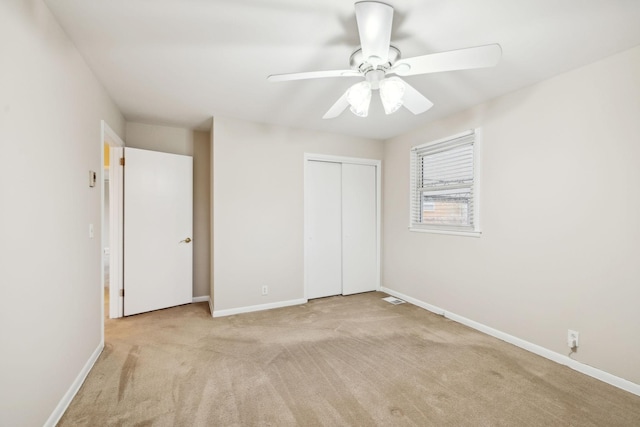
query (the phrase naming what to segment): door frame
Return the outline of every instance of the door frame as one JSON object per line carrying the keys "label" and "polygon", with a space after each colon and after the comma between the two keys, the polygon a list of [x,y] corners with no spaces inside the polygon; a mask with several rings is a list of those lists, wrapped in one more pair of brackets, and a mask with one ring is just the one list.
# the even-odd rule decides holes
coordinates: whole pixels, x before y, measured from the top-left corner
{"label": "door frame", "polygon": [[304,283],[304,299],[308,301],[308,261],[310,236],[309,223],[309,211],[308,207],[310,195],[308,184],[308,170],[307,166],[310,161],[314,161],[366,165],[376,167],[376,269],[376,290],[379,291],[381,282],[381,180],[382,160],[373,159],[339,156],[311,153],[304,153],[304,238],[304,275],[303,279]]}
{"label": "door frame", "polygon": [[[109,318],[118,318],[123,316],[123,304],[120,290],[123,289],[123,195],[123,169],[116,160],[114,154],[116,150],[110,150],[109,184],[110,196],[109,228],[110,232],[110,255]],[[105,174],[104,169],[104,144],[107,143],[112,148],[125,148],[125,143],[103,119],[101,125],[101,139],[100,143],[101,161],[101,237],[101,281],[101,308],[102,334],[104,339],[104,245],[103,237],[104,229],[104,204],[105,200],[104,185]]]}

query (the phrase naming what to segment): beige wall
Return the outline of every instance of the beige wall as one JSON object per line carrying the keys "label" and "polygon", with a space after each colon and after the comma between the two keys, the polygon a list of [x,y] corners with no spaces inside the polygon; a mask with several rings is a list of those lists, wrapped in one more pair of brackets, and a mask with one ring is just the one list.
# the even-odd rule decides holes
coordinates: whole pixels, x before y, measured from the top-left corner
{"label": "beige wall", "polygon": [[[105,120],[119,135],[124,135],[124,119],[48,9],[40,0],[10,0],[0,2],[0,142],[2,151],[0,173],[0,329],[1,344],[0,369],[0,424],[10,426],[42,426],[53,412],[102,340],[101,285],[101,186],[88,187],[88,171],[101,172],[101,119]],[[95,225],[95,238],[90,239],[88,233],[90,223]]]}
{"label": "beige wall", "polygon": [[185,128],[130,122],[126,122],[126,146],[136,148],[176,154],[194,156],[194,141],[195,135],[200,132]]}
{"label": "beige wall", "polygon": [[[565,340],[569,328],[580,331],[580,347],[574,359],[640,384],[640,311],[637,306],[640,299],[640,225],[640,193],[634,185],[640,183],[640,119],[640,46],[620,54],[489,102],[385,143],[384,200],[384,286],[564,355],[570,353]],[[479,238],[408,232],[409,198],[409,147],[478,126],[482,126],[484,133],[481,211],[483,235]]]}
{"label": "beige wall", "polygon": [[[213,220],[215,236],[213,254],[214,266],[214,307],[216,311],[300,299],[304,297],[303,268],[303,157],[305,152],[378,159],[382,159],[382,142],[359,138],[266,125],[216,116],[213,128]],[[262,285],[269,286],[269,296],[261,296]]]}
{"label": "beige wall", "polygon": [[209,166],[210,168],[210,197],[209,204],[210,220],[209,224],[210,242],[209,251],[210,249],[209,260],[210,271],[209,282],[209,288],[210,302],[209,300],[210,309],[213,313],[214,299],[215,296],[214,291],[214,273],[215,269],[214,262],[214,210],[213,206],[214,202],[213,190],[214,186],[214,152],[215,118],[212,118],[210,136]]}
{"label": "beige wall", "polygon": [[209,265],[210,253],[210,200],[211,196],[210,175],[210,132],[197,131],[182,128],[127,122],[126,127],[126,146],[136,148],[183,155],[193,156],[193,292],[194,297],[209,295],[210,281],[210,269]]}
{"label": "beige wall", "polygon": [[210,161],[211,146],[210,141],[210,132],[195,131],[193,148],[194,176],[193,189],[194,193],[193,220],[194,233],[193,246],[193,259],[194,267],[193,274],[194,286],[193,293],[194,297],[210,295],[210,277],[211,273],[210,262],[210,216],[211,184]]}

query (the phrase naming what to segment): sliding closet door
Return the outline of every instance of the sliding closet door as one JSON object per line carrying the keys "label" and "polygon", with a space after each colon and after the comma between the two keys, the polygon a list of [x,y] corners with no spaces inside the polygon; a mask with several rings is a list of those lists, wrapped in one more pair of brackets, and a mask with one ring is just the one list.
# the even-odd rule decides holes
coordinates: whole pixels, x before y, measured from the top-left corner
{"label": "sliding closet door", "polygon": [[377,226],[376,167],[371,165],[353,164],[344,163],[342,169],[342,293],[346,295],[376,290],[378,274],[377,257]]}
{"label": "sliding closet door", "polygon": [[341,163],[314,161],[308,161],[306,175],[306,190],[310,193],[305,197],[306,203],[306,233],[307,243],[306,264],[307,298],[311,299],[342,294],[342,283],[341,224],[342,220],[341,195]]}

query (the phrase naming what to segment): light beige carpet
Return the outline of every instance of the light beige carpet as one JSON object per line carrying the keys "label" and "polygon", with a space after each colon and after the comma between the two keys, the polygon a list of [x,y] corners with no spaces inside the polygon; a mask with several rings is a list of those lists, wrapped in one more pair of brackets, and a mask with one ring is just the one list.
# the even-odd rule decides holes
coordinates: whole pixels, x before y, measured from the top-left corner
{"label": "light beige carpet", "polygon": [[106,322],[106,348],[59,424],[63,426],[314,426],[319,425],[400,426],[640,426],[640,398],[409,304],[393,305],[381,300],[386,294],[372,293],[314,300],[305,305],[212,319],[206,303],[188,305]]}

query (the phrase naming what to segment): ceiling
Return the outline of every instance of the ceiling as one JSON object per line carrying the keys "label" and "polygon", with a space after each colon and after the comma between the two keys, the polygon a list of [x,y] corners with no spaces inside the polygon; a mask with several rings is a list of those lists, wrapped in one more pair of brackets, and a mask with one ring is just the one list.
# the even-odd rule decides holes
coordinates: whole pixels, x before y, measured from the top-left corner
{"label": "ceiling", "polygon": [[335,0],[45,0],[48,5],[128,121],[170,125],[198,129],[209,129],[211,117],[221,116],[378,139],[384,139],[405,133],[429,122],[640,44],[640,0],[389,0],[395,11],[391,42],[407,57],[499,42],[503,50],[502,61],[494,68],[449,72],[407,77],[407,81],[435,104],[433,108],[416,117],[404,108],[386,117],[378,97],[374,97],[368,118],[357,117],[347,110],[338,118],[323,121],[322,116],[357,78],[332,78],[274,83],[266,82],[269,74],[349,68],[349,56],[359,45],[353,1]]}

